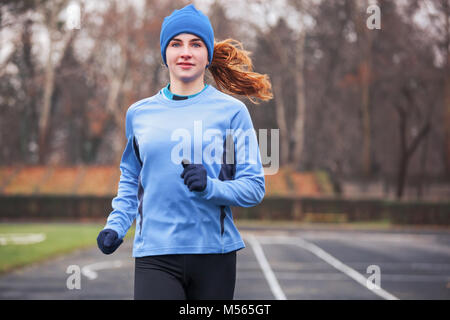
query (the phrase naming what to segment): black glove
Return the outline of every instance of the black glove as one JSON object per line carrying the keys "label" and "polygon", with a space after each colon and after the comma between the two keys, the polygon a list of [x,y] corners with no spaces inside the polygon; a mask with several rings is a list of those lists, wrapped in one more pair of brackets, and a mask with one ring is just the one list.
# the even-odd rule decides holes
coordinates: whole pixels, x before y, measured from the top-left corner
{"label": "black glove", "polygon": [[187,185],[190,191],[201,191],[205,190],[207,183],[207,174],[206,170],[202,164],[190,164],[189,161],[184,159],[182,162],[184,169],[180,177],[184,179],[184,184]]}
{"label": "black glove", "polygon": [[115,231],[111,229],[103,229],[99,234],[97,238],[97,243],[100,250],[105,254],[110,254],[114,252],[120,245],[123,241],[123,240],[118,238],[118,233]]}

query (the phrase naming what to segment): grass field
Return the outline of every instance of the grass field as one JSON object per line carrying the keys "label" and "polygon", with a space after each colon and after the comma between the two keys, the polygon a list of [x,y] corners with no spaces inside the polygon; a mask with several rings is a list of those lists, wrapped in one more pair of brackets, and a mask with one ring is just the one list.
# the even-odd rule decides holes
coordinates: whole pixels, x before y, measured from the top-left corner
{"label": "grass field", "polygon": [[[50,258],[62,254],[68,253],[74,250],[86,247],[96,246],[96,239],[99,232],[103,229],[104,224],[61,223],[54,223],[40,224],[28,223],[16,224],[2,223],[0,226],[0,235],[11,234],[45,234],[45,240],[41,242],[27,245],[23,244],[19,245],[13,244],[0,245],[0,274],[12,269]],[[134,237],[134,227],[127,233],[127,237]]]}

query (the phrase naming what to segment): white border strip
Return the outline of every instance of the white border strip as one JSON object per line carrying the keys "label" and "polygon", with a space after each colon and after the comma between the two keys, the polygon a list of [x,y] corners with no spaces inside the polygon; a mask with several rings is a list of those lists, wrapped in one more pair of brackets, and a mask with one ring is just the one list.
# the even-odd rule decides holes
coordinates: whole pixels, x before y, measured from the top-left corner
{"label": "white border strip", "polygon": [[246,237],[250,243],[254,252],[258,262],[260,265],[265,277],[274,296],[278,300],[287,300],[287,299],[278,282],[266,258],[262,248],[255,236],[251,235]]}
{"label": "white border strip", "polygon": [[314,244],[307,241],[301,238],[296,237],[295,240],[285,237],[265,237],[270,241],[269,243],[273,244],[277,243],[282,244],[291,244],[299,246],[309,251],[329,264],[338,270],[342,272],[360,284],[367,289],[371,291],[375,294],[387,300],[400,300],[398,298],[380,287],[380,288],[369,289],[367,285],[367,279],[362,275],[355,270],[340,261],[319,247]]}

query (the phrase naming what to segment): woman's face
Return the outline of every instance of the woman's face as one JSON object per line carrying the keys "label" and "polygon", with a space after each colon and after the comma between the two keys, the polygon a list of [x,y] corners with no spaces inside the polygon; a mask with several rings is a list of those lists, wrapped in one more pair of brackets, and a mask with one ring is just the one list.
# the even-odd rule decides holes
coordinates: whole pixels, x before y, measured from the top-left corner
{"label": "woman's face", "polygon": [[194,34],[183,33],[174,37],[169,43],[166,50],[166,60],[171,76],[176,78],[184,82],[189,82],[194,80],[201,76],[203,77],[208,60],[208,52],[206,46],[202,40]]}

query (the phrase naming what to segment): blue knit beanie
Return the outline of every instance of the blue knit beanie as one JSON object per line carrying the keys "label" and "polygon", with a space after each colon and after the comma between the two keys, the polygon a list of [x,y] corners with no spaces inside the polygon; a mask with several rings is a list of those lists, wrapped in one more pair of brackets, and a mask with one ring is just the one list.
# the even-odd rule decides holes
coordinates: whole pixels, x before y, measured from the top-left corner
{"label": "blue knit beanie", "polygon": [[212,26],[208,17],[199,10],[197,10],[193,4],[190,4],[179,10],[174,10],[170,16],[165,17],[161,27],[160,40],[161,54],[166,67],[167,65],[165,51],[171,39],[177,35],[183,33],[188,33],[193,34],[201,38],[207,47],[208,52],[209,66],[211,63],[213,58],[214,42],[214,32]]}

